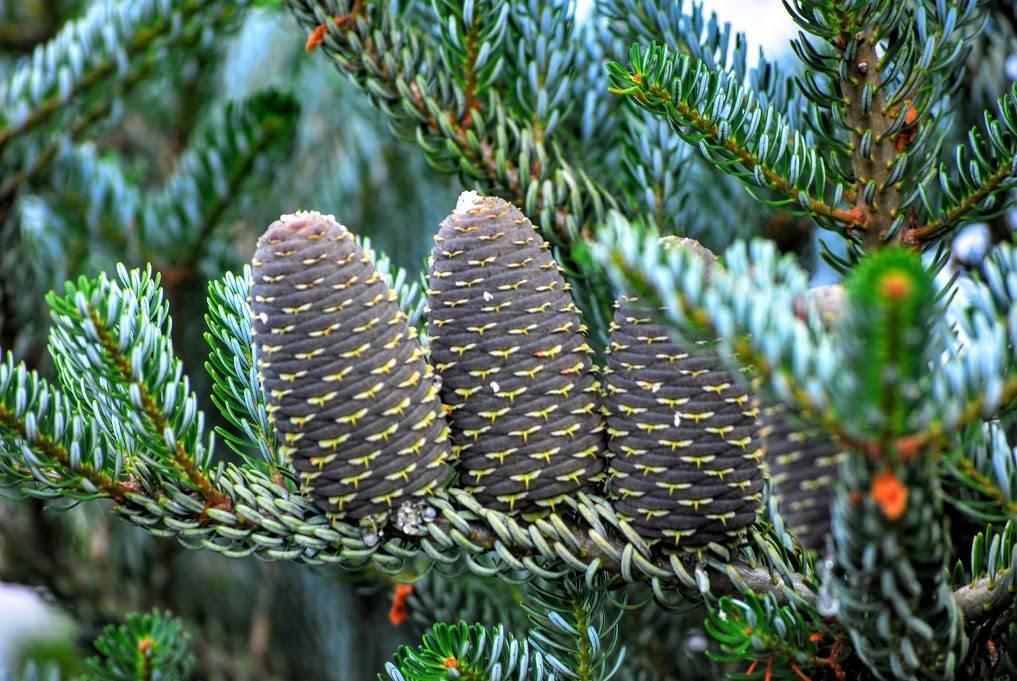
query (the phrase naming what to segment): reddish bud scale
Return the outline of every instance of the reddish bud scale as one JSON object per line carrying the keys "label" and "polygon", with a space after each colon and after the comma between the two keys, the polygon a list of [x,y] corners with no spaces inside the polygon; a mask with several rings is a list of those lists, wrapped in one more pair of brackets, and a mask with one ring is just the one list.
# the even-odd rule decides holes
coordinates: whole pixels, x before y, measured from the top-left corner
{"label": "reddish bud scale", "polygon": [[314,29],[309,35],[305,45],[305,51],[309,53],[322,44],[323,44],[325,35],[328,30],[327,24],[321,24]]}
{"label": "reddish bud scale", "polygon": [[279,433],[283,452],[289,457],[317,506],[327,512],[355,519],[387,511],[407,497],[431,494],[449,478],[450,445],[433,375],[397,301],[368,256],[349,232],[329,215],[302,213],[277,220],[261,238],[253,261],[252,304],[255,355],[270,415]]}
{"label": "reddish bud scale", "polygon": [[554,506],[566,495],[576,492],[601,472],[602,425],[599,410],[599,390],[592,371],[591,354],[577,310],[547,245],[520,211],[501,199],[478,196],[471,192],[463,195],[455,212],[442,223],[433,252],[429,296],[429,331],[431,358],[442,379],[442,400],[448,411],[454,444],[459,454],[459,483],[488,508],[506,511],[532,511]]}

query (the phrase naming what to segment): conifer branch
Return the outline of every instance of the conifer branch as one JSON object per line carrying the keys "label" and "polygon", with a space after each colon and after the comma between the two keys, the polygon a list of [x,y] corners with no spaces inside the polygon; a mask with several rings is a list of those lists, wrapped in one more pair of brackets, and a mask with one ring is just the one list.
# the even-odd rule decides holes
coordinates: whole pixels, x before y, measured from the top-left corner
{"label": "conifer branch", "polygon": [[[361,5],[349,0],[287,0],[287,4],[301,24],[321,37],[320,47],[388,117],[399,135],[417,142],[431,165],[444,172],[457,172],[466,182],[514,202],[535,223],[554,248],[579,305],[591,321],[591,328],[603,334],[610,314],[609,292],[599,283],[580,253],[615,200],[586,170],[571,166],[559,145],[542,142],[539,127],[511,116],[502,79],[494,79],[491,71],[481,109],[473,112],[466,126],[460,118],[465,95],[457,77],[463,73],[442,67],[444,57],[456,48],[417,26],[409,15],[396,4]],[[490,2],[470,5],[478,14],[491,14],[489,38],[480,49],[489,65],[498,65],[504,45],[497,27],[501,16],[490,11]],[[444,22],[455,17],[444,11],[439,13]]]}
{"label": "conifer branch", "polygon": [[591,587],[577,577],[568,577],[556,584],[547,585],[536,582],[531,585],[527,600],[522,604],[532,623],[528,638],[534,649],[542,653],[547,664],[565,677],[581,681],[606,681],[614,677],[626,657],[626,648],[618,647],[619,635],[619,623],[623,610],[612,606],[607,589],[610,583],[606,580],[598,580]]}
{"label": "conifer branch", "polygon": [[[516,556],[502,568],[513,569],[516,563],[538,567],[528,556],[542,560],[540,574],[555,575],[547,569],[568,569],[578,561],[630,579],[646,579],[634,570],[625,535],[608,533],[605,516],[594,522],[589,514],[606,512],[606,506],[582,501],[579,507],[584,511],[563,525],[560,520],[541,524],[541,532],[550,532],[553,525],[567,534],[545,537],[543,545],[521,543],[530,533],[518,526],[507,535],[506,516],[499,521],[483,519],[493,513],[474,514],[480,507],[460,505],[467,497],[454,495],[438,505],[440,517],[426,526],[429,538],[416,549],[407,551],[417,539],[395,532],[390,539],[365,545],[359,529],[335,525],[312,509],[310,502],[286,489],[253,467],[226,466],[219,476],[219,490],[231,501],[222,508],[180,503],[185,499],[173,479],[155,480],[147,468],[136,468],[141,479],[129,484],[117,482],[92,492],[112,497],[124,517],[156,534],[177,537],[190,546],[217,550],[232,557],[257,553],[267,559],[336,564],[352,569],[369,561],[389,573],[400,573],[406,560],[416,555],[429,559],[460,560],[464,556]],[[658,587],[699,590],[706,587],[706,593],[717,596],[749,590],[759,594],[773,593],[781,602],[789,596],[813,604],[817,596],[810,580],[792,572],[784,574],[770,566],[728,560],[721,571],[699,574],[707,565],[696,566],[697,575],[660,581]],[[1010,582],[999,575],[1012,573],[1005,568],[993,579],[977,579],[966,587],[958,604],[974,617],[989,602],[997,603],[1008,597]],[[41,490],[51,494],[65,494],[48,475]],[[0,450],[6,465],[18,460],[13,452]],[[657,581],[666,576],[659,568],[646,565]],[[163,489],[173,503],[160,502],[157,486]],[[62,460],[53,462],[55,470],[63,470]],[[466,564],[482,568],[473,557]]]}
{"label": "conifer branch", "polygon": [[832,399],[830,390],[840,369],[830,339],[817,310],[807,309],[801,317],[794,312],[799,302],[808,299],[808,279],[792,258],[779,256],[769,242],[737,243],[723,255],[724,268],[711,268],[708,286],[703,286],[705,262],[690,249],[672,247],[651,231],[613,214],[595,254],[617,286],[659,306],[663,314],[678,332],[689,339],[718,337],[721,356],[753,368],[766,387],[797,411],[807,413],[844,439],[848,446],[864,449],[868,443],[847,431],[831,411]]}
{"label": "conifer branch", "polygon": [[695,145],[716,165],[747,183],[773,192],[778,199],[756,198],[789,212],[809,214],[826,225],[848,232],[862,225],[864,218],[855,212],[839,207],[844,188],[838,184],[828,200],[824,162],[798,132],[792,129],[781,114],[760,104],[746,88],[722,72],[713,71],[683,54],[674,55],[664,47],[654,46],[647,50],[635,46],[630,55],[631,68],[627,69],[616,63],[609,64],[613,93],[630,97],[638,105],[667,120],[682,138]]}
{"label": "conifer branch", "polygon": [[190,652],[191,636],[183,630],[181,621],[170,614],[155,610],[144,615],[129,614],[121,626],[108,625],[94,643],[94,648],[100,655],[87,659],[87,666],[90,672],[83,677],[83,681],[182,681],[188,678],[195,661]]}
{"label": "conifer branch", "polygon": [[[750,71],[744,37],[684,0],[601,0],[587,23],[576,23],[572,0],[285,0],[308,36],[304,47],[331,60],[431,165],[521,209],[488,215],[469,193],[437,236],[430,281],[419,283],[339,225],[317,213],[286,216],[265,235],[250,270],[211,282],[206,320],[212,400],[226,422],[216,430],[242,462],[215,460],[214,442],[173,345],[168,305],[153,269],[80,279],[53,295],[50,349],[59,387],[51,386],[8,355],[0,365],[0,485],[19,496],[70,502],[103,498],[126,521],[195,549],[369,573],[400,585],[390,619],[403,622],[412,582],[436,567],[432,591],[463,572],[517,586],[475,610],[479,624],[436,625],[417,648],[401,650],[380,678],[396,681],[424,678],[602,681],[629,673],[615,644],[623,638],[613,599],[653,597],[663,606],[693,605],[713,640],[714,671],[751,679],[967,677],[1016,667],[1017,461],[1007,434],[1017,393],[1017,250],[1005,244],[942,293],[933,272],[946,260],[946,235],[967,221],[1002,214],[1017,184],[1017,88],[948,163],[939,163],[940,145],[954,123],[953,95],[967,83],[960,65],[984,20],[979,0],[784,0],[802,32],[792,46],[805,67],[792,79],[764,60]],[[242,211],[244,190],[285,155],[296,132],[296,102],[276,94],[254,98],[199,126],[173,177],[156,194],[144,190],[128,169],[82,142],[169,58],[206,46],[251,2],[102,0],[0,81],[0,213],[10,212],[19,247],[1,255],[3,268],[37,287],[115,258],[155,261],[167,285],[209,271],[227,251],[216,230]],[[189,664],[179,627],[157,613],[101,638],[96,678],[174,678]],[[847,278],[844,314],[830,325],[813,297],[803,249],[812,223],[845,237],[847,254],[823,256]],[[790,238],[732,244],[720,259],[661,233],[704,234],[712,246],[777,228],[745,196],[794,218]],[[482,590],[455,581],[447,594],[419,598],[435,612],[471,608]],[[35,330],[30,300],[4,282],[4,302]],[[497,611],[531,594],[529,630]],[[635,41],[630,65],[602,67]],[[793,467],[795,488],[812,494],[793,497],[780,489]],[[611,280],[623,296],[610,325]],[[181,101],[191,130],[194,93]],[[774,462],[766,496],[764,453]],[[1014,659],[996,666],[997,646]],[[944,503],[963,520],[949,526]]]}
{"label": "conifer branch", "polygon": [[[331,529],[329,521],[313,512],[309,503],[286,490],[255,469],[227,465],[220,478],[235,510],[163,506],[150,496],[144,481],[116,506],[125,518],[155,534],[179,538],[186,546],[213,550],[235,558],[257,553],[267,560],[290,560],[316,565],[332,564],[345,569],[360,569],[367,561],[392,574],[400,574],[407,559],[416,555],[429,560],[433,551],[476,556],[512,550],[519,557],[531,554],[548,562],[545,568],[571,569],[559,553],[565,546],[551,547],[548,555],[533,547],[506,545],[503,537],[483,521],[454,515],[440,517],[429,529],[428,549],[406,552],[414,539],[395,534],[384,543],[367,546],[343,528]],[[707,593],[717,597],[749,591],[761,595],[773,593],[780,604],[790,597],[814,605],[818,597],[810,579],[795,573],[783,576],[767,565],[752,565],[736,560],[726,564],[723,571],[704,573],[696,579],[706,580]],[[959,589],[958,606],[967,618],[976,619],[988,603],[1003,603],[1013,596],[1011,568],[990,577],[979,578]],[[571,553],[611,574],[624,574],[616,559],[627,551],[625,540],[592,538],[589,529],[576,525],[569,529],[575,540]],[[479,563],[466,561],[487,575],[498,574]],[[439,538],[452,542],[454,551],[442,547]],[[678,587],[665,581],[659,586]],[[462,559],[445,557],[446,562]],[[561,573],[545,572],[549,577]]]}
{"label": "conifer branch", "polygon": [[[580,230],[589,220],[588,212],[597,217],[610,200],[591,178],[565,164],[556,151],[548,155],[536,146],[531,130],[508,130],[497,117],[503,105],[499,97],[491,91],[482,126],[477,116],[470,117],[469,126],[463,125],[456,104],[463,96],[443,97],[441,77],[434,58],[407,18],[380,7],[358,9],[347,0],[286,0],[299,21],[311,30],[323,24],[328,27],[321,47],[390,117],[401,132],[419,142],[432,164],[444,171],[458,170],[464,177],[480,182],[495,193],[506,195],[533,217],[556,243],[568,244],[581,239]],[[500,36],[487,42],[493,54],[500,48]],[[562,192],[540,186],[547,180],[562,188]],[[331,17],[343,17],[341,24]]]}
{"label": "conifer branch", "polygon": [[925,429],[917,433],[899,438],[893,446],[897,451],[912,452],[936,445],[945,445],[945,437],[949,434],[984,419],[987,413],[991,413],[1003,405],[1008,405],[1017,400],[1017,376],[1013,376],[1003,384],[1001,390],[967,402],[962,408],[950,414],[948,421],[934,421]]}
{"label": "conifer branch", "polygon": [[[510,28],[506,43],[507,59],[514,84],[514,103],[520,115],[529,123],[535,143],[540,144],[550,140],[563,122],[567,123],[573,111],[569,96],[570,87],[588,87],[593,84],[573,76],[578,51],[574,44],[579,39],[571,3],[566,0],[529,0],[514,6],[510,12]],[[570,162],[577,163],[574,144],[561,144],[561,152],[569,154]]]}
{"label": "conifer branch", "polygon": [[[25,155],[31,162],[8,175],[0,185],[0,207],[13,199],[21,188],[44,172],[53,162],[59,159],[68,142],[78,142],[98,124],[105,120],[114,108],[115,96],[103,97],[95,95],[80,103],[81,112],[73,121],[68,123],[66,131],[50,140],[44,140],[41,148]],[[155,42],[150,50],[141,52],[132,63],[129,71],[116,77],[116,96],[123,96],[130,92],[165,63],[167,56]],[[195,48],[205,38],[205,27],[195,15],[191,23],[187,23],[172,40],[171,49],[180,52]],[[217,14],[212,20],[217,30],[225,30],[234,25],[236,8]],[[32,132],[26,129],[11,139],[28,139]],[[60,102],[53,112],[66,111],[67,103]],[[3,154],[3,139],[4,131],[0,129],[0,154]],[[200,12],[207,12],[210,5],[205,3]],[[37,123],[44,126],[47,121],[42,119]],[[8,152],[12,157],[17,158],[18,153]],[[39,74],[32,74],[37,78],[44,78]],[[4,85],[0,83],[0,96]],[[89,21],[86,16],[81,22]]]}
{"label": "conifer branch", "polygon": [[[6,205],[13,200],[19,189],[48,167],[58,155],[63,145],[62,141],[58,140],[50,143],[35,157],[29,165],[14,173],[0,184],[0,205]],[[67,138],[72,141],[78,141],[82,135],[107,116],[111,109],[111,102],[105,101],[93,107],[70,127]],[[124,92],[140,81],[148,74],[148,69],[140,69],[136,72],[137,78],[123,82]]]}
{"label": "conifer branch", "polygon": [[[847,45],[849,41],[855,46],[852,59],[846,59],[845,78],[841,84],[847,100],[845,118],[851,137],[852,155],[851,159],[852,173],[855,179],[856,209],[864,217],[865,243],[870,250],[878,246],[893,223],[901,202],[899,189],[889,181],[899,154],[894,141],[888,133],[894,125],[893,117],[889,114],[882,84],[883,72],[875,49],[879,38],[874,29],[869,28],[857,38],[853,32],[835,39],[835,45]],[[866,187],[871,183],[875,193]]]}
{"label": "conifer branch", "polygon": [[423,637],[419,647],[402,646],[396,653],[392,662],[386,664],[384,674],[378,677],[379,681],[405,681],[419,679],[457,678],[466,681],[484,681],[488,679],[497,679],[505,681],[554,681],[554,673],[537,652],[531,650],[527,643],[519,640],[505,632],[503,627],[488,628],[478,624],[470,625],[461,621],[456,624],[436,623]]}
{"label": "conifer branch", "polygon": [[936,409],[927,426],[897,445],[907,451],[916,451],[942,440],[949,434],[960,432],[968,425],[988,418],[1017,399],[1017,284],[1013,278],[1017,268],[1017,249],[1008,244],[1001,244],[983,264],[984,280],[972,282],[966,289],[967,301],[958,316],[957,331],[965,339],[946,358],[933,367],[930,398]]}
{"label": "conifer branch", "polygon": [[966,160],[965,146],[958,146],[955,153],[955,166],[952,172],[942,163],[936,174],[942,197],[938,200],[933,199],[930,191],[921,190],[924,211],[931,219],[922,225],[909,228],[903,235],[904,242],[923,247],[932,243],[963,222],[991,217],[1002,213],[1007,207],[996,199],[1017,185],[1017,86],[997,101],[998,117],[985,112],[982,132],[975,129],[969,130],[967,150],[972,159]]}
{"label": "conifer branch", "polygon": [[[93,281],[83,278],[75,284],[68,283],[64,298],[51,293],[49,300],[54,312],[55,327],[51,340],[51,351],[64,383],[83,411],[102,424],[113,449],[146,457],[148,452],[155,455],[154,463],[168,467],[195,489],[212,509],[229,506],[229,500],[205,472],[212,453],[202,445],[203,420],[172,347],[164,325],[169,325],[167,309],[151,272],[129,272],[121,266],[117,283],[102,276]],[[125,431],[121,421],[131,426]]]}
{"label": "conifer branch", "polygon": [[[1017,501],[1011,499],[995,481],[987,474],[978,469],[975,463],[961,451],[950,461],[949,466],[956,471],[955,475],[963,480],[965,484],[987,498],[993,508],[1002,511],[1002,513],[993,513],[994,518],[1005,517],[1017,518]],[[957,501],[965,507],[971,506],[964,501]],[[984,512],[980,511],[977,515],[984,516]]]}
{"label": "conifer branch", "polygon": [[626,207],[632,214],[642,215],[664,234],[680,228],[681,211],[695,193],[687,185],[692,176],[690,147],[675,135],[666,121],[659,120],[644,112],[626,112],[621,132],[624,146],[623,167],[625,171],[623,187]]}
{"label": "conifer branch", "polygon": [[198,259],[207,253],[209,243],[228,216],[237,214],[244,208],[245,198],[244,188],[253,186],[258,179],[269,176],[274,169],[273,164],[283,157],[294,142],[300,107],[294,98],[282,92],[267,90],[245,100],[230,102],[199,126],[175,173],[159,192],[150,198],[141,221],[142,257],[155,262],[177,281],[192,275]]}
{"label": "conifer branch", "polygon": [[[132,61],[139,56],[151,57],[160,50],[193,40],[195,25],[202,29],[209,25],[221,30],[247,3],[228,3],[188,0],[180,6],[171,6],[152,0],[147,0],[142,4],[121,0],[96,3],[85,17],[65,27],[49,44],[50,58],[27,62],[0,85],[0,123],[0,154],[14,139],[22,139],[46,125],[54,118],[89,95],[138,77],[138,71],[131,69]],[[103,26],[113,27],[114,32],[104,31]],[[178,22],[184,25],[185,30],[178,30]]]}
{"label": "conifer branch", "polygon": [[[26,423],[20,420],[5,405],[0,405],[0,428],[22,441],[31,443],[31,447],[41,456],[51,460],[64,469],[71,469],[71,457],[66,448],[44,433],[36,433],[34,439],[30,439]],[[81,477],[88,481],[90,485],[112,499],[123,500],[125,494],[133,489],[115,480],[105,473],[95,471],[90,464],[83,462],[78,467]],[[28,478],[30,474],[27,468],[23,468],[14,463],[15,471]]]}
{"label": "conifer branch", "polygon": [[[243,191],[269,175],[294,142],[300,107],[291,96],[269,89],[244,100],[228,102],[201,120],[174,172],[160,188],[149,191],[128,177],[117,158],[102,157],[90,143],[62,151],[54,165],[48,188],[38,194],[49,210],[65,216],[66,250],[72,252],[88,249],[94,254],[154,262],[167,280],[175,283],[194,274],[198,259],[205,257],[218,230],[251,204],[252,194]],[[83,196],[74,190],[82,185],[94,188]]]}
{"label": "conifer branch", "polygon": [[224,437],[228,445],[251,465],[257,465],[250,457],[251,452],[259,452],[258,464],[268,462],[270,475],[286,465],[285,458],[278,450],[277,433],[268,418],[265,393],[259,382],[253,351],[253,336],[251,327],[250,290],[251,273],[249,266],[240,277],[229,272],[224,278],[209,283],[208,309],[205,318],[208,329],[204,336],[210,350],[205,366],[212,383],[212,401],[233,428],[217,428],[217,432]]}
{"label": "conifer branch", "polygon": [[747,67],[748,41],[743,33],[732,32],[732,27],[714,12],[707,14],[702,4],[681,0],[599,0],[598,10],[607,20],[611,32],[619,38],[626,48],[636,43],[643,45],[660,44],[675,52],[687,55],[695,62],[703,63],[707,69],[728,74],[735,82],[747,82],[765,106],[770,106],[796,124],[798,99],[793,80],[775,63],[768,60],[760,51],[754,68]]}
{"label": "conifer branch", "polygon": [[[115,377],[125,385],[138,386],[136,400],[150,427],[150,433],[153,438],[157,438],[173,431],[173,427],[149,390],[143,383],[137,381],[130,361],[119,349],[119,345],[112,332],[96,310],[91,310],[88,319],[96,332],[98,342],[116,372]],[[197,463],[197,457],[185,447],[184,443],[174,437],[175,442],[169,445],[172,464],[196,488],[207,503],[214,507],[221,507],[227,504],[227,499],[222,493],[215,489],[214,485]]]}
{"label": "conifer branch", "polygon": [[[799,83],[803,94],[810,102],[809,125],[825,148],[830,164],[850,186],[845,192],[867,224],[862,244],[869,249],[878,247],[888,238],[903,239],[909,208],[918,197],[932,158],[937,154],[942,133],[943,103],[957,85],[954,73],[964,54],[962,44],[977,32],[983,18],[975,1],[912,5],[863,0],[832,5],[814,0],[785,0],[793,19],[807,32],[791,43],[807,69]],[[811,44],[812,35],[828,45],[821,47]]]}
{"label": "conifer branch", "polygon": [[118,479],[116,474],[106,469],[107,458],[96,433],[69,409],[67,399],[34,372],[27,372],[23,364],[16,364],[12,355],[7,353],[0,367],[0,449],[3,455],[0,465],[0,478],[27,493],[44,497],[58,496],[64,494],[86,498],[99,495],[123,502],[127,494],[135,491],[133,486]]}
{"label": "conifer branch", "polygon": [[[771,249],[753,243],[751,258],[741,246],[727,252],[724,259],[733,272],[713,274],[710,293],[695,281],[701,274],[694,256],[687,253],[668,253],[652,233],[644,234],[615,215],[596,253],[618,284],[649,299],[660,301],[666,316],[683,333],[721,336],[726,354],[762,376],[775,394],[794,409],[806,414],[850,449],[878,457],[897,452],[907,456],[932,446],[938,450],[946,445],[946,437],[1017,399],[1015,341],[1010,337],[1015,295],[1007,273],[1017,270],[1013,249],[1003,245],[987,267],[988,282],[971,306],[979,311],[979,322],[971,321],[965,328],[972,346],[959,352],[935,370],[932,395],[940,407],[921,428],[882,440],[847,429],[843,418],[831,405],[829,389],[841,371],[819,317],[796,318],[793,301],[807,299],[808,286],[794,264],[777,262]],[[1003,360],[1004,375],[982,361],[987,355]],[[735,283],[751,272],[756,288]],[[653,273],[654,266],[664,268],[669,274]]]}
{"label": "conifer branch", "polygon": [[822,619],[813,604],[802,601],[781,604],[773,593],[762,597],[750,593],[737,597],[723,597],[709,614],[705,624],[706,631],[719,643],[720,650],[707,653],[720,662],[732,665],[747,666],[743,673],[748,678],[792,678],[802,680],[812,678],[806,672],[814,674],[827,670],[837,678],[843,674],[840,664],[846,656],[845,633]]}

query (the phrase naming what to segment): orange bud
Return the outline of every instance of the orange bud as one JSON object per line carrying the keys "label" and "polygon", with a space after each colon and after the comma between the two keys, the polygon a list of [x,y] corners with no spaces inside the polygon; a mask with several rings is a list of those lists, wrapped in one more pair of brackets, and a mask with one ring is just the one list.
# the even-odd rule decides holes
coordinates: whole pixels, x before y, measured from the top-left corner
{"label": "orange bud", "polygon": [[405,622],[408,618],[408,609],[407,600],[409,596],[413,591],[413,584],[398,584],[395,588],[392,605],[389,612],[389,619],[393,626],[399,626]]}
{"label": "orange bud", "polygon": [[393,604],[388,615],[390,623],[394,626],[397,627],[405,623],[408,618],[408,611],[406,607],[399,607]]}
{"label": "orange bud", "polygon": [[913,282],[906,273],[898,271],[890,271],[882,276],[880,283],[880,291],[888,298],[898,301],[904,299],[912,292],[914,287]]}
{"label": "orange bud", "polygon": [[[309,36],[305,45],[305,51],[310,52],[323,43],[325,35],[328,33],[328,25],[324,23],[315,28]],[[357,6],[360,5],[360,0],[358,0],[353,12],[345,15],[334,17],[336,28],[342,28],[346,23],[354,21],[361,14],[362,6],[358,11]]]}
{"label": "orange bud", "polygon": [[908,491],[906,487],[892,471],[886,470],[875,476],[872,483],[870,494],[882,510],[885,517],[892,522],[898,520],[906,510]]}
{"label": "orange bud", "polygon": [[916,108],[912,105],[908,105],[910,106],[905,114],[905,125],[911,125],[916,121],[918,116]]}
{"label": "orange bud", "polygon": [[894,145],[899,154],[918,136],[918,129],[910,127],[917,121],[918,115],[916,108],[909,104],[904,118],[905,126],[894,138]]}
{"label": "orange bud", "polygon": [[324,42],[324,37],[328,30],[327,24],[323,23],[315,28],[310,34],[305,45],[305,51],[309,53]]}
{"label": "orange bud", "polygon": [[869,217],[866,211],[860,206],[855,206],[844,214],[845,218],[850,219],[851,223],[850,227],[859,226],[866,226],[869,220]]}

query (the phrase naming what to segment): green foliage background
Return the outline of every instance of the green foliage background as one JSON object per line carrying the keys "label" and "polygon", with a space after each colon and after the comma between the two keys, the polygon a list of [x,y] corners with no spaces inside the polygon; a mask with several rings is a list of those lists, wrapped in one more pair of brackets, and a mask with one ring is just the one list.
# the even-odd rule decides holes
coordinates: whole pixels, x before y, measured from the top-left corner
{"label": "green foliage background", "polygon": [[[369,106],[328,63],[304,52],[304,33],[277,2],[262,2],[222,34],[211,33],[195,48],[176,54],[121,101],[120,112],[24,188],[0,232],[0,288],[7,292],[0,310],[0,345],[46,369],[45,343],[48,320],[39,296],[80,274],[94,275],[122,260],[135,267],[151,260],[172,266],[193,258],[196,271],[169,292],[175,319],[174,340],[189,367],[200,367],[208,351],[202,336],[206,281],[247,261],[259,232],[282,212],[311,208],[331,213],[382,248],[399,266],[418,272],[430,247],[432,230],[460,191],[455,180],[428,167],[411,143],[395,140]],[[197,679],[369,679],[400,644],[415,637],[408,626],[397,629],[387,619],[392,587],[381,581],[189,552],[170,539],[157,539],[110,516],[104,507],[82,506],[53,514],[54,502],[0,503],[0,581],[41,587],[78,622],[78,649],[87,653],[100,628],[130,612],[163,607],[181,616],[192,635]],[[126,237],[120,215],[138,195],[161,192],[210,117],[226,105],[271,90],[288,93],[300,108],[284,148],[268,155],[266,166],[220,198],[228,206],[205,245],[173,255],[154,233],[151,246]],[[0,2],[0,75],[7,73],[37,45],[48,41],[65,22],[83,14],[89,2]],[[197,385],[204,409],[212,413],[208,384]],[[155,219],[151,231],[158,233],[166,224]],[[95,194],[106,191],[108,198],[95,202]]]}

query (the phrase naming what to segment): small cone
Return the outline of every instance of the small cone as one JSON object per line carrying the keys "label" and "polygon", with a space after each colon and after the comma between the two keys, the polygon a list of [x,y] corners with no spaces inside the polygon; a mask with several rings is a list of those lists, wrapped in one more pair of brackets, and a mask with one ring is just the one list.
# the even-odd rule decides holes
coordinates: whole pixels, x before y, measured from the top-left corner
{"label": "small cone", "polygon": [[763,435],[765,441],[773,491],[788,530],[795,536],[803,547],[819,551],[824,547],[830,528],[830,503],[833,496],[832,483],[836,480],[839,466],[846,455],[816,429],[805,426],[790,418],[782,406],[772,406],[765,409]]}
{"label": "small cone", "polygon": [[442,379],[442,400],[448,410],[453,442],[459,454],[460,484],[486,506],[498,510],[527,512],[553,506],[565,496],[581,489],[601,471],[602,424],[598,409],[598,386],[592,372],[591,354],[578,313],[546,244],[519,210],[503,200],[464,192],[455,211],[442,223],[432,255],[429,297],[429,336],[432,360]]}
{"label": "small cone", "polygon": [[356,520],[390,510],[407,497],[431,494],[449,478],[450,444],[432,372],[391,291],[351,234],[331,217],[315,213],[297,213],[274,222],[260,240],[253,262],[252,302],[255,352],[259,374],[269,402],[269,414],[280,434],[281,448],[289,457],[317,506],[326,512]]}
{"label": "small cone", "polygon": [[[758,409],[749,396],[748,386],[741,376],[722,367],[720,360],[705,347],[692,348],[674,339],[669,328],[655,322],[653,312],[633,299],[622,299],[616,307],[608,356],[606,408],[610,451],[609,486],[616,511],[649,540],[664,540],[664,545],[692,549],[709,543],[732,544],[755,519],[761,503],[764,474],[762,467],[763,450],[759,436]],[[682,242],[674,246],[701,249],[698,244]]]}

